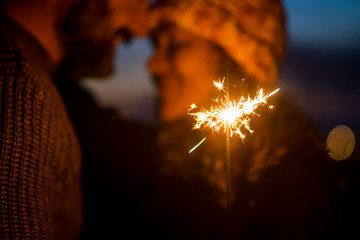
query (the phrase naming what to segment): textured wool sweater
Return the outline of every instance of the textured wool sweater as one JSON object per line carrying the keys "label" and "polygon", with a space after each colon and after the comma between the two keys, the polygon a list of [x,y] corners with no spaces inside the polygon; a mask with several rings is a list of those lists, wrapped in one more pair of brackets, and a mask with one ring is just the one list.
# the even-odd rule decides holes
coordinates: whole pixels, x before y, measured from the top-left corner
{"label": "textured wool sweater", "polygon": [[79,234],[82,222],[82,198],[80,184],[81,152],[76,135],[61,98],[51,78],[54,68],[51,60],[34,38],[18,25],[5,17],[0,16],[0,239],[75,239]]}

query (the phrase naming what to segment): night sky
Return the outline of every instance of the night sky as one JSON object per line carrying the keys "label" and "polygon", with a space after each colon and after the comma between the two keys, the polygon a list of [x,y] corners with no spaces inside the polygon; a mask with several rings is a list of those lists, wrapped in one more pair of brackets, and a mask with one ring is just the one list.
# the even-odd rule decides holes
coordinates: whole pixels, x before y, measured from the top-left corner
{"label": "night sky", "polygon": [[[339,124],[344,124],[356,131],[360,128],[360,74],[358,66],[360,62],[360,1],[354,0],[304,0],[300,1],[286,0],[284,4],[287,16],[288,41],[287,56],[281,70],[278,84],[282,92],[292,95],[301,107],[320,127],[326,133]],[[147,122],[154,122],[154,101],[155,89],[146,68],[146,62],[152,53],[151,45],[147,39],[139,39],[126,46],[120,46],[114,61],[116,72],[106,81],[95,81],[91,79],[85,82],[86,87],[90,88],[101,104],[112,107],[125,116],[138,121]]]}
{"label": "night sky", "polygon": [[280,79],[280,87],[294,96],[299,103],[319,124],[323,130],[327,131],[339,124],[345,124],[354,129],[359,129],[360,123],[360,76],[358,65],[360,61],[360,2],[355,0],[338,1],[334,0],[294,1],[288,0],[284,2],[288,17],[289,46],[287,58],[281,72]]}

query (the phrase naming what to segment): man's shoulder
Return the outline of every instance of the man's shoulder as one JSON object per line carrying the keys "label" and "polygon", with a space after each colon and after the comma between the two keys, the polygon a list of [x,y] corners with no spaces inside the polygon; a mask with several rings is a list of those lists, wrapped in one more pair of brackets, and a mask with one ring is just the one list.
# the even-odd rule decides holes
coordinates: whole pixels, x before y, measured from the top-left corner
{"label": "man's shoulder", "polygon": [[28,59],[16,45],[8,41],[0,36],[0,81],[4,83],[9,84],[13,82],[25,81],[29,83],[32,81],[38,81],[41,74],[36,68],[32,62]]}
{"label": "man's shoulder", "polygon": [[0,36],[0,66],[1,72],[2,74],[5,69],[7,73],[9,71],[6,69],[18,69],[20,64],[20,62],[24,60],[24,57],[22,56],[20,51],[18,47],[8,39],[1,33]]}
{"label": "man's shoulder", "polygon": [[11,73],[11,70],[16,70],[17,72],[24,71],[31,71],[35,70],[39,75],[42,72],[52,77],[55,67],[55,65],[45,50],[37,40],[25,29],[17,23],[7,17],[0,14],[0,60],[1,64],[0,67],[7,73]]}

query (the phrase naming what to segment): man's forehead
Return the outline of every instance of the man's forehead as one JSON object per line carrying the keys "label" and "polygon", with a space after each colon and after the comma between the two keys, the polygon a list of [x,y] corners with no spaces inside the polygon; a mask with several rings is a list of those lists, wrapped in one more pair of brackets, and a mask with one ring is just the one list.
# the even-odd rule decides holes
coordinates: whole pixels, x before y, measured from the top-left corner
{"label": "man's forehead", "polygon": [[119,10],[124,10],[122,11],[133,10],[139,10],[147,8],[149,4],[149,1],[147,0],[108,0],[109,4],[110,7]]}

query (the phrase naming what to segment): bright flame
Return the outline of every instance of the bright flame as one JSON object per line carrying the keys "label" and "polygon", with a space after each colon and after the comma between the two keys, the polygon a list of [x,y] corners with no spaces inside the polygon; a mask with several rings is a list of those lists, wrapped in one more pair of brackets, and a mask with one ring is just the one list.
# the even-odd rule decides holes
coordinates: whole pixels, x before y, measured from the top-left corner
{"label": "bright flame", "polygon": [[234,134],[238,134],[241,138],[245,138],[245,134],[243,133],[243,129],[245,129],[251,133],[254,131],[249,126],[252,115],[258,115],[255,111],[258,107],[267,103],[267,99],[271,96],[278,92],[281,89],[276,89],[276,90],[266,95],[265,96],[262,88],[257,93],[254,99],[242,97],[237,101],[230,101],[228,94],[223,88],[224,79],[223,81],[217,81],[219,82],[214,81],[214,85],[220,90],[223,90],[225,94],[225,98],[220,98],[215,102],[219,102],[219,106],[211,107],[210,110],[201,109],[201,111],[194,113],[188,113],[195,118],[196,122],[194,128],[198,129],[202,127],[205,128],[209,128],[218,133],[222,128],[226,133],[226,129],[230,129],[230,137]]}

